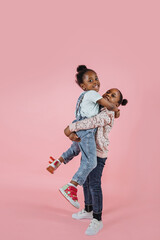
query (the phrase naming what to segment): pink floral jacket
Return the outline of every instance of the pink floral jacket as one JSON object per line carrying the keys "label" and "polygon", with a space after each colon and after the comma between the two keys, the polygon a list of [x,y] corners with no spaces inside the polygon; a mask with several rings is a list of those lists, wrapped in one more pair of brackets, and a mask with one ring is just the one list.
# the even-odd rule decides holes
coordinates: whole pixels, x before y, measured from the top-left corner
{"label": "pink floral jacket", "polygon": [[112,111],[110,111],[106,108],[102,108],[100,113],[90,118],[87,118],[83,120],[73,123],[69,125],[70,131],[74,132],[74,131],[76,132],[80,130],[85,130],[93,128],[97,128],[96,136],[96,140],[97,156],[103,158],[107,157],[109,141],[108,136],[109,133],[112,128],[114,121],[114,112]]}

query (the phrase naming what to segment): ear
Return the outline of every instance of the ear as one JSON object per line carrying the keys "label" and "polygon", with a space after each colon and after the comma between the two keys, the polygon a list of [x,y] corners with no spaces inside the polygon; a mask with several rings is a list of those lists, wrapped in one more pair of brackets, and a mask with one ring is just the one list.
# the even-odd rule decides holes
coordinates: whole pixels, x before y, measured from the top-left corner
{"label": "ear", "polygon": [[85,91],[86,89],[83,83],[79,85],[81,86],[80,87]]}

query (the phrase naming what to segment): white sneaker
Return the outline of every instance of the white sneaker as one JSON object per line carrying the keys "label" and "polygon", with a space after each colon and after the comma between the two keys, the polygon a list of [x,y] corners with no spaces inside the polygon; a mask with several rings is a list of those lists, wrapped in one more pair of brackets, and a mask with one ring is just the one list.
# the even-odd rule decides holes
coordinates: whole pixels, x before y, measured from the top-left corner
{"label": "white sneaker", "polygon": [[75,219],[79,220],[82,219],[93,219],[93,211],[89,212],[88,212],[83,209],[82,210],[76,213],[72,214],[72,218]]}
{"label": "white sneaker", "polygon": [[103,228],[103,224],[102,221],[98,221],[98,220],[94,218],[93,221],[92,219],[85,233],[87,235],[95,235]]}

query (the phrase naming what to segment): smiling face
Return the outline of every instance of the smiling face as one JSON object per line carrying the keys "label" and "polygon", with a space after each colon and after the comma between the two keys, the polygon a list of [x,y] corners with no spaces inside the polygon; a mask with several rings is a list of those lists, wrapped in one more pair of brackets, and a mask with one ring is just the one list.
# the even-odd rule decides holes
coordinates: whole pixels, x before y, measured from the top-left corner
{"label": "smiling face", "polygon": [[92,71],[87,71],[83,76],[83,83],[80,84],[81,88],[85,91],[92,90],[94,90],[98,92],[100,87],[100,83],[96,73]]}
{"label": "smiling face", "polygon": [[102,97],[107,99],[108,101],[114,104],[118,107],[120,104],[119,105],[120,97],[120,93],[118,89],[114,88],[109,90],[104,94],[103,95]]}

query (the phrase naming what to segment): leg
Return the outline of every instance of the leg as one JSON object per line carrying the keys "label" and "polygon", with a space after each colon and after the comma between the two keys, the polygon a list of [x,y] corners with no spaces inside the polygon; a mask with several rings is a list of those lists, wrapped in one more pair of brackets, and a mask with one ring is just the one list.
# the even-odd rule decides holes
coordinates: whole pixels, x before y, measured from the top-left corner
{"label": "leg", "polygon": [[65,185],[61,188],[59,189],[62,194],[74,207],[79,208],[80,206],[78,202],[77,193],[77,189],[76,187],[79,183],[79,185],[83,185],[89,173],[96,167],[97,163],[96,151],[95,134],[95,129],[90,129],[92,130],[85,130],[80,136],[77,134],[81,139],[81,143],[80,141],[79,144],[82,156],[81,157],[81,161],[79,169],[73,177],[70,183],[69,183]]}
{"label": "leg", "polygon": [[83,185],[84,200],[85,206],[85,211],[90,212],[93,210],[92,203],[92,198],[91,193],[89,187],[89,178],[88,176],[84,184]]}
{"label": "leg", "polygon": [[75,182],[80,185],[83,185],[89,173],[96,167],[97,163],[96,151],[95,134],[95,129],[91,129],[89,130],[81,131],[77,132],[78,137],[82,138],[81,139],[81,142],[79,142],[79,146],[81,151],[82,156],[81,157],[81,161],[80,166],[78,170],[75,174],[72,179],[72,182]]}
{"label": "leg", "polygon": [[102,211],[103,207],[103,198],[101,184],[101,180],[103,169],[105,165],[106,158],[101,158],[97,157],[97,167],[94,169],[92,171],[89,175],[88,177],[89,179],[89,187],[92,198],[93,210],[93,216],[94,218],[94,215],[97,220],[101,220]]}
{"label": "leg", "polygon": [[92,202],[92,198],[89,187],[89,179],[87,176],[87,178],[84,184],[83,184],[84,200],[85,204],[85,208],[80,211],[76,213],[72,214],[72,218],[75,219],[79,220],[82,219],[93,219],[93,213],[92,209],[93,211]]}
{"label": "leg", "polygon": [[89,225],[85,233],[87,235],[95,235],[103,228],[103,224],[101,218],[102,214],[103,202],[103,198],[101,184],[101,180],[103,169],[105,164],[106,158],[101,158],[97,157],[97,167],[90,173],[88,177],[89,179],[89,188],[91,193],[93,206],[93,219]]}
{"label": "leg", "polygon": [[65,164],[67,163],[80,153],[80,149],[78,144],[77,142],[73,142],[71,146],[67,151],[62,154],[62,156],[57,159],[52,159],[54,158],[50,157],[52,161],[51,163],[50,161],[50,164],[47,168],[48,171],[53,174],[56,169],[60,166],[62,162]]}
{"label": "leg", "polygon": [[67,151],[63,153],[61,157],[64,159],[64,163],[66,164],[67,163],[80,153],[80,150],[78,142],[73,142],[71,146]]}
{"label": "leg", "polygon": [[101,219],[102,211],[102,199],[101,178],[106,159],[107,158],[101,158],[97,157],[97,164],[96,168],[94,168],[88,176],[84,184],[83,185],[84,196],[85,204],[85,209],[83,209],[79,212],[72,215],[72,218],[77,219],[82,219],[87,218],[89,219],[94,218],[93,223],[91,220],[91,223],[86,232],[87,235],[94,235],[98,233],[98,232],[103,226]]}

